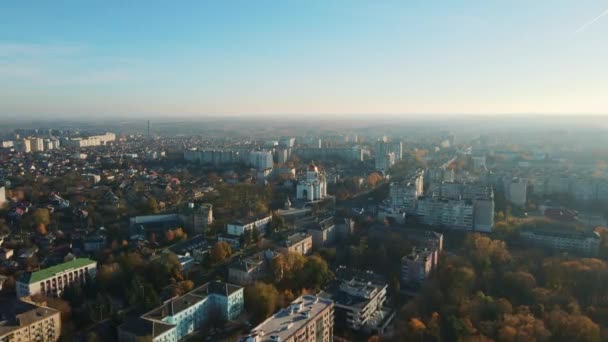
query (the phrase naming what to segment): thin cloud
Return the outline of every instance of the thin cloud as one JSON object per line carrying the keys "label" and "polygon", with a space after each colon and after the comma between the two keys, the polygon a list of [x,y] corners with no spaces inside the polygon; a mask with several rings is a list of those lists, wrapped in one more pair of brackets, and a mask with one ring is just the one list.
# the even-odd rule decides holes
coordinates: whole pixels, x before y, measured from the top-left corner
{"label": "thin cloud", "polygon": [[596,17],[588,22],[587,22],[581,26],[575,31],[574,30],[573,36],[578,34],[582,32],[599,20],[603,17],[607,15],[608,15],[608,9],[606,9],[606,10]]}
{"label": "thin cloud", "polygon": [[81,45],[61,44],[52,43],[48,44],[38,44],[24,43],[4,42],[0,42],[0,57],[43,57],[74,54],[82,51],[83,47]]}

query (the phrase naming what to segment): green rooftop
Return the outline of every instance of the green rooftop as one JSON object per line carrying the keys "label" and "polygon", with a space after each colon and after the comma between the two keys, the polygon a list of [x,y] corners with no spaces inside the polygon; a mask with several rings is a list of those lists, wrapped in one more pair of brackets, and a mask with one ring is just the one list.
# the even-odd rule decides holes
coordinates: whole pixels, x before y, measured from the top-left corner
{"label": "green rooftop", "polygon": [[77,258],[77,259],[53,266],[34,272],[29,274],[29,279],[27,279],[27,274],[23,282],[28,283],[35,283],[52,277],[56,274],[70,269],[74,269],[86,266],[92,264],[96,265],[96,261],[86,258]]}

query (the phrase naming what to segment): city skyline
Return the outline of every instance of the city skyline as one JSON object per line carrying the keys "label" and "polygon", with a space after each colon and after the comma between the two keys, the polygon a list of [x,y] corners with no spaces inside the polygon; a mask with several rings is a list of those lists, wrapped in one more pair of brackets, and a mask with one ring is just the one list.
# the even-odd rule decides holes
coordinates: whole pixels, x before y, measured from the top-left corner
{"label": "city skyline", "polygon": [[459,115],[464,114],[578,114],[603,115],[608,113],[608,69],[601,67],[608,55],[603,39],[608,31],[608,4],[603,1],[517,1],[486,3],[463,1],[440,4],[390,1],[377,2],[313,1],[304,3],[250,2],[213,3],[182,2],[180,7],[139,2],[127,4],[103,2],[83,4],[69,1],[58,3],[3,3],[0,7],[0,117],[71,118],[89,115],[141,117],[201,117],[306,114],[314,116],[333,115],[343,118],[375,113],[405,118],[423,114]]}

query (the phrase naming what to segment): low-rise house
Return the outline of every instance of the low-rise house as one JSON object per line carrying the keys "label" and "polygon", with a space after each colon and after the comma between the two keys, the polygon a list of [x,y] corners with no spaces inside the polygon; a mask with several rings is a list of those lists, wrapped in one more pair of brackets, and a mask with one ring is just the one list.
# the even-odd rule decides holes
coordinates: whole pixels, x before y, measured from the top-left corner
{"label": "low-rise house", "polygon": [[317,250],[327,245],[331,244],[335,241],[337,233],[336,227],[334,223],[333,217],[330,217],[311,224],[307,228],[307,232],[312,236],[313,248]]}
{"label": "low-rise house", "polygon": [[257,230],[260,236],[264,235],[267,225],[271,222],[272,216],[268,215],[257,219],[244,221],[237,221],[227,224],[226,228],[226,232],[231,235],[235,235],[239,236],[245,234],[246,231],[253,232],[254,228]]}

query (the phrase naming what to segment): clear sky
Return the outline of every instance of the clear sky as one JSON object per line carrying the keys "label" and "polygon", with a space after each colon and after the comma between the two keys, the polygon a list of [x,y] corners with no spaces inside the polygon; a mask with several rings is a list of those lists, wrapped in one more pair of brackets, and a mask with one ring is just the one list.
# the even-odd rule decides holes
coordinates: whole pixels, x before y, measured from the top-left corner
{"label": "clear sky", "polygon": [[38,117],[98,115],[152,116],[157,115],[199,116],[306,113],[345,115],[375,113],[411,115],[433,113],[583,113],[608,114],[608,0],[485,0],[433,1],[429,0],[369,1],[348,0],[204,1],[59,1],[6,0],[0,2],[0,118],[17,115]]}

